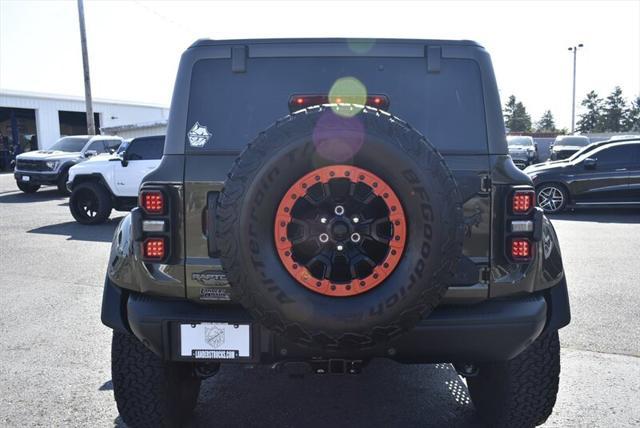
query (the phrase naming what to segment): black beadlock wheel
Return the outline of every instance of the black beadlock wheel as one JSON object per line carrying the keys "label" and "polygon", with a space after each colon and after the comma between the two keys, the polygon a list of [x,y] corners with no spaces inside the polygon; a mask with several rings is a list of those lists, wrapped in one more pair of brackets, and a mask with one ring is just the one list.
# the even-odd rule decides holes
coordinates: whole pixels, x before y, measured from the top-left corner
{"label": "black beadlock wheel", "polygon": [[189,419],[197,403],[201,381],[194,375],[191,365],[184,363],[166,362],[149,350],[134,336],[130,334],[114,331],[112,342],[112,377],[114,396],[120,416],[129,427],[136,428],[177,427],[183,426]]}
{"label": "black beadlock wheel", "polygon": [[478,364],[478,375],[467,379],[470,396],[479,414],[490,427],[520,427],[524,428],[533,427],[544,423],[551,414],[556,401],[559,386],[560,364],[560,348],[558,331],[544,333],[526,349],[512,360],[504,362]]}
{"label": "black beadlock wheel", "polygon": [[326,349],[359,349],[381,347],[413,326],[440,302],[461,254],[463,237],[462,204],[455,180],[436,149],[420,134],[400,119],[367,106],[354,117],[342,117],[336,109],[357,109],[361,106],[314,106],[282,119],[258,136],[239,157],[229,175],[218,203],[217,216],[217,238],[222,260],[235,297],[261,324],[301,346]]}
{"label": "black beadlock wheel", "polygon": [[112,209],[112,202],[109,194],[102,184],[95,182],[86,182],[75,186],[69,200],[69,205],[70,211],[75,220],[82,224],[89,225],[93,225],[102,223],[108,219]]}

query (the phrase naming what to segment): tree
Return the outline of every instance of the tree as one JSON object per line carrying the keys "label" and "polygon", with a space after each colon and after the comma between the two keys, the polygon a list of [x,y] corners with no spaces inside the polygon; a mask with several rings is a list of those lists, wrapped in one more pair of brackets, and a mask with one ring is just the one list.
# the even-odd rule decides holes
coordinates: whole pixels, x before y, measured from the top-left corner
{"label": "tree", "polygon": [[536,131],[539,132],[556,132],[557,130],[555,125],[555,121],[552,113],[550,110],[546,110],[539,121],[538,120]]}
{"label": "tree", "polygon": [[638,96],[633,100],[631,101],[630,106],[625,113],[623,124],[623,128],[624,132],[640,132],[640,96]]}
{"label": "tree", "polygon": [[622,89],[617,85],[606,99],[603,110],[602,123],[602,129],[607,132],[621,132],[623,129],[623,122],[625,118],[627,108],[625,99],[622,95]]}
{"label": "tree", "polygon": [[531,117],[527,112],[522,102],[517,101],[515,96],[511,94],[504,108],[504,115],[505,125],[511,132],[528,132],[531,128]]}
{"label": "tree", "polygon": [[581,102],[581,106],[586,107],[586,112],[578,117],[580,118],[577,124],[577,130],[583,133],[587,133],[601,130],[602,122],[602,101],[596,92],[591,90]]}

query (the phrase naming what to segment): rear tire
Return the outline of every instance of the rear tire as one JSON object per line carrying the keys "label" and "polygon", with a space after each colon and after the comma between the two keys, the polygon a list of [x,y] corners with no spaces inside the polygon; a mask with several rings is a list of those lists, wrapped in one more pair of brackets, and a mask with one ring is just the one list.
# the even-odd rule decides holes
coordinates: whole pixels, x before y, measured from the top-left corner
{"label": "rear tire", "polygon": [[115,399],[119,413],[126,424],[132,428],[145,427],[175,427],[183,425],[190,416],[197,403],[201,381],[193,375],[192,367],[188,364],[164,361],[147,348],[133,335],[114,331],[112,343],[112,379]]}
{"label": "rear tire", "polygon": [[544,333],[522,353],[510,361],[482,364],[478,366],[478,375],[467,379],[470,395],[478,413],[490,427],[534,427],[545,422],[552,412],[558,391],[560,368],[560,349],[558,333],[554,332]]}
{"label": "rear tire", "polygon": [[108,219],[112,209],[112,201],[110,195],[102,184],[95,182],[86,182],[80,184],[74,188],[69,200],[69,206],[71,213],[75,220],[82,224],[89,225],[94,225],[102,223]]}
{"label": "rear tire", "polygon": [[28,184],[29,183],[20,182],[16,182],[18,188],[23,192],[29,194],[35,193],[40,187],[40,185]]}

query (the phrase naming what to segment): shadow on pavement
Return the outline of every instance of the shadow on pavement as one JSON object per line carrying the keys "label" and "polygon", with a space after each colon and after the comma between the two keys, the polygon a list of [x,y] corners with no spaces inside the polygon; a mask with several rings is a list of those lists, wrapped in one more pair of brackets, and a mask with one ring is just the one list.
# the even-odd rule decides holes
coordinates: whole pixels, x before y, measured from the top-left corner
{"label": "shadow on pavement", "polygon": [[90,226],[80,224],[74,221],[45,226],[27,231],[27,233],[46,234],[68,236],[68,240],[76,240],[102,242],[111,242],[113,237],[114,232],[122,217],[115,217],[102,224]]}
{"label": "shadow on pavement", "polygon": [[189,426],[196,427],[219,426],[314,426],[349,427],[360,426],[375,427],[410,426],[433,427],[481,427],[470,400],[466,386],[451,365],[446,364],[428,365],[403,365],[387,361],[373,361],[361,374],[353,376],[307,375],[302,379],[292,378],[284,374],[274,372],[267,368],[245,369],[240,366],[224,366],[219,374],[203,383],[194,418]]}
{"label": "shadow on pavement", "polygon": [[29,203],[60,199],[61,200],[68,198],[60,194],[56,188],[53,187],[45,190],[40,190],[35,193],[30,194],[24,193],[18,190],[0,194],[0,203]]}
{"label": "shadow on pavement", "polygon": [[620,223],[629,224],[640,223],[640,208],[624,208],[616,209],[594,208],[581,208],[574,211],[570,211],[557,214],[547,215],[552,220],[582,221],[587,222],[612,223]]}

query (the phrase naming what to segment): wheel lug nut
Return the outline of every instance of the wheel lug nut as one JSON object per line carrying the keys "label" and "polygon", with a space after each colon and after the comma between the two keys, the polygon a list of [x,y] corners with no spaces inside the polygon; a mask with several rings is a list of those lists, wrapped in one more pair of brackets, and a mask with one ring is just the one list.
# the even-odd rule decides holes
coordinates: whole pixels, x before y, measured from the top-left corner
{"label": "wheel lug nut", "polygon": [[359,242],[361,238],[361,236],[357,233],[353,233],[351,236],[351,241],[355,243]]}
{"label": "wheel lug nut", "polygon": [[344,249],[343,245],[339,245],[341,244],[337,245],[336,249],[339,251],[342,251]]}
{"label": "wheel lug nut", "polygon": [[324,243],[328,242],[329,238],[328,234],[324,233],[323,233],[319,235],[319,238],[320,242]]}
{"label": "wheel lug nut", "polygon": [[334,209],[335,214],[338,215],[343,215],[344,213],[344,207],[340,205],[337,205]]}
{"label": "wheel lug nut", "polygon": [[326,217],[322,217],[320,220],[321,223],[323,224],[327,223],[327,219]]}

